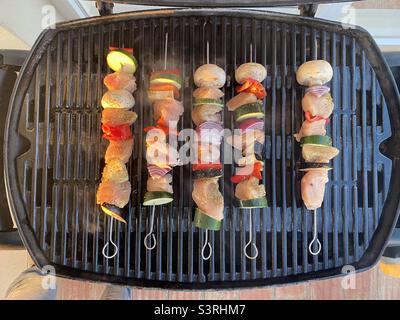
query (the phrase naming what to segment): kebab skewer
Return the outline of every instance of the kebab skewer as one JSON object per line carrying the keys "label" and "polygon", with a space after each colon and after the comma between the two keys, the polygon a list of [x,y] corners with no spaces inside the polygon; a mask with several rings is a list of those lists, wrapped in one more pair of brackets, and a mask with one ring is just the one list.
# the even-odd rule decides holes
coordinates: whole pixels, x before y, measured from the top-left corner
{"label": "kebab skewer", "polygon": [[[298,83],[307,87],[305,94],[302,100],[302,108],[305,115],[305,119],[298,134],[294,135],[302,148],[302,155],[304,162],[303,166],[300,170],[306,172],[301,180],[301,193],[304,204],[308,210],[313,210],[313,238],[309,245],[309,250],[312,255],[317,255],[321,249],[321,244],[318,239],[317,226],[317,209],[321,207],[324,197],[326,183],[329,181],[328,174],[330,160],[339,154],[339,150],[332,146],[332,141],[330,137],[326,135],[326,131],[325,126],[330,122],[329,118],[333,111],[334,105],[330,92],[330,88],[326,85],[331,79],[333,75],[333,70],[331,66],[327,61],[321,60],[314,60],[303,63],[296,72],[296,78]],[[315,242],[316,250],[312,250]]]}
{"label": "kebab skewer", "polygon": [[[215,64],[209,64],[209,44],[207,41],[207,63],[197,68],[194,74],[194,83],[198,88],[194,90],[193,94],[194,100],[192,114],[192,121],[196,126],[195,139],[196,161],[192,166],[194,181],[193,186],[192,197],[197,206],[193,222],[196,227],[205,230],[205,239],[201,252],[203,260],[208,260],[212,254],[212,248],[208,240],[208,230],[218,231],[221,227],[221,222],[224,217],[223,213],[224,209],[224,200],[219,188],[219,179],[222,175],[222,165],[220,161],[220,147],[223,131],[222,122],[223,98],[224,94],[221,90],[226,81],[226,75],[224,70]],[[205,255],[205,251],[208,245],[209,251],[208,255]]]}
{"label": "kebab skewer", "polygon": [[147,167],[149,175],[147,182],[147,191],[144,196],[143,206],[152,206],[150,221],[150,228],[144,239],[144,244],[147,250],[152,250],[156,245],[156,241],[153,231],[154,215],[156,206],[166,204],[173,201],[172,176],[171,172],[174,166],[180,165],[179,155],[176,149],[168,143],[168,138],[174,136],[178,136],[177,124],[184,111],[183,104],[179,99],[179,91],[182,85],[182,79],[179,70],[167,70],[167,61],[168,33],[166,33],[165,40],[165,53],[164,70],[152,72],[150,79],[150,85],[148,93],[149,100],[152,104],[153,110],[153,118],[156,122],[156,125],[145,128],[146,136],[146,153]]}
{"label": "kebab skewer", "polygon": [[[249,259],[255,259],[258,255],[258,250],[256,244],[252,242],[252,214],[251,209],[256,208],[262,208],[267,206],[265,186],[261,183],[263,166],[262,151],[265,139],[264,126],[264,113],[262,101],[266,96],[266,92],[261,83],[266,78],[267,74],[265,67],[257,63],[250,62],[240,65],[235,72],[235,78],[239,85],[236,89],[237,95],[227,102],[228,109],[233,112],[237,126],[240,131],[240,135],[234,135],[228,138],[228,143],[241,152],[243,157],[237,161],[238,167],[235,175],[231,177],[231,181],[236,184],[235,195],[239,207],[245,209],[249,209],[249,240],[243,249],[244,255]],[[253,255],[247,254],[247,249],[251,244],[254,251]]]}
{"label": "kebab skewer", "polygon": [[[97,202],[104,213],[111,217],[109,236],[109,241],[104,246],[102,252],[104,257],[108,259],[113,257],[118,253],[118,248],[112,239],[113,220],[115,219],[126,224],[126,212],[125,207],[129,201],[131,193],[131,185],[129,179],[128,171],[125,164],[129,161],[133,147],[133,139],[131,125],[137,120],[137,114],[131,110],[134,106],[135,100],[132,94],[136,89],[136,80],[133,75],[137,68],[137,62],[133,55],[131,49],[122,49],[112,48],[107,57],[107,62],[110,68],[115,72],[107,75],[104,79],[104,84],[108,90],[102,97],[101,104],[103,108],[101,120],[102,124],[103,138],[110,141],[105,154],[105,166],[102,173],[101,181],[96,194]],[[115,249],[113,254],[109,255],[105,252],[110,242]]]}

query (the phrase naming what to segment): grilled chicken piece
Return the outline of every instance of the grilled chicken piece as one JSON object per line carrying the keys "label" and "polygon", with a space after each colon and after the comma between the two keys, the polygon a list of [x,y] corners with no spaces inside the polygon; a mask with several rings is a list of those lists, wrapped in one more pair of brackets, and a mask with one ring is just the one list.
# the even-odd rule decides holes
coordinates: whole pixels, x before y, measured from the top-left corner
{"label": "grilled chicken piece", "polygon": [[213,178],[203,179],[198,179],[194,180],[193,190],[192,197],[199,209],[206,213],[210,216],[217,220],[223,220],[223,212],[224,202],[223,197],[219,190],[218,185],[218,177]]}
{"label": "grilled chicken piece", "polygon": [[166,143],[167,136],[165,132],[162,130],[158,128],[153,128],[146,133],[146,144],[149,145],[157,142]]}
{"label": "grilled chicken piece", "polygon": [[153,105],[154,111],[153,116],[156,121],[160,118],[161,118],[168,124],[170,121],[177,122],[179,121],[181,115],[183,114],[184,110],[182,102],[171,98],[164,98],[166,99],[156,100]]}
{"label": "grilled chicken piece", "polygon": [[123,161],[119,160],[121,159],[113,158],[115,159],[110,160],[105,166],[103,170],[102,177],[102,181],[109,181],[118,183],[122,183],[128,181],[129,177],[127,169]]}
{"label": "grilled chicken piece", "polygon": [[107,75],[104,79],[104,84],[107,88],[109,90],[119,90],[123,89],[128,91],[132,94],[137,88],[136,83],[136,79],[134,76],[121,71],[118,71]]}
{"label": "grilled chicken piece", "polygon": [[222,120],[221,115],[221,107],[220,107],[216,105],[206,104],[202,104],[193,108],[192,113],[192,119],[193,121],[196,125],[197,126],[206,121],[212,121],[216,122],[221,123]]}
{"label": "grilled chicken piece", "polygon": [[317,170],[311,170],[306,172],[301,181],[301,193],[303,201],[308,210],[313,210],[319,208],[322,204],[324,198],[325,186],[329,180],[328,175],[328,169],[322,169]]}
{"label": "grilled chicken piece", "polygon": [[259,184],[259,180],[255,177],[250,177],[250,178],[243,181],[237,184],[235,191],[235,197],[241,200],[247,200],[254,199],[262,197],[266,195],[265,187],[263,184]]}
{"label": "grilled chicken piece", "polygon": [[235,148],[242,151],[242,152],[245,156],[254,154],[254,147],[255,143],[257,143],[264,144],[265,140],[265,135],[264,131],[256,129],[254,130],[248,130],[241,135],[237,135],[229,136],[226,139],[227,143],[231,145]]}
{"label": "grilled chicken piece", "polygon": [[146,160],[149,165],[155,165],[162,168],[166,166],[175,166],[180,164],[178,151],[167,143],[163,142],[156,142],[147,146],[146,153]]}
{"label": "grilled chicken piece", "polygon": [[198,158],[200,163],[219,163],[220,161],[220,146],[209,143],[199,143],[197,146]]}
{"label": "grilled chicken piece", "polygon": [[320,97],[316,97],[316,96],[309,92],[304,95],[302,102],[302,107],[304,112],[309,112],[313,116],[319,116],[323,118],[328,118],[332,113],[334,106],[333,100],[330,93],[327,93]]}
{"label": "grilled chicken piece", "polygon": [[97,193],[97,203],[102,204],[106,203],[114,205],[122,209],[129,201],[130,196],[131,192],[131,185],[129,181],[121,182],[123,183],[118,183],[110,181],[102,181],[99,186]]}
{"label": "grilled chicken piece", "polygon": [[254,153],[252,154],[249,153],[248,155],[243,157],[239,159],[238,158],[237,164],[240,168],[241,167],[248,165],[253,165],[256,163],[260,163],[263,167],[264,163],[264,162],[257,159]]}
{"label": "grilled chicken piece", "polygon": [[196,89],[195,89],[193,93],[193,97],[196,99],[211,99],[218,100],[224,96],[224,94],[219,88],[215,87],[201,87]]}
{"label": "grilled chicken piece", "polygon": [[309,144],[305,144],[302,148],[302,156],[305,162],[325,163],[329,163],[330,160],[339,154],[339,150],[336,148],[331,146],[319,145]]}
{"label": "grilled chicken piece", "polygon": [[302,137],[303,137],[315,135],[320,135],[325,136],[326,134],[326,128],[325,130],[326,120],[324,119],[323,119],[311,122],[306,120],[307,121],[304,121],[300,130],[299,133],[295,134],[294,135],[295,138],[299,143]]}
{"label": "grilled chicken piece", "polygon": [[102,123],[111,126],[116,126],[125,124],[132,125],[136,120],[138,116],[135,112],[124,109],[120,109],[110,108],[108,109],[103,109],[102,114],[102,120],[101,118]]}
{"label": "grilled chicken piece", "polygon": [[129,139],[120,141],[113,141],[111,140],[107,148],[105,155],[105,162],[107,163],[111,161],[113,159],[118,159],[125,163],[127,163],[132,154],[133,146],[133,138]]}
{"label": "grilled chicken piece", "polygon": [[172,182],[172,175],[170,174],[166,174],[166,175],[162,177],[152,178],[154,177],[149,177],[147,181],[147,191],[151,192],[158,191],[162,191],[170,193],[173,193],[173,189],[171,184]]}
{"label": "grilled chicken piece", "polygon": [[242,93],[240,93],[229,100],[226,104],[227,107],[229,111],[233,111],[239,107],[245,104],[253,103],[257,102],[257,97],[252,93],[240,92]]}

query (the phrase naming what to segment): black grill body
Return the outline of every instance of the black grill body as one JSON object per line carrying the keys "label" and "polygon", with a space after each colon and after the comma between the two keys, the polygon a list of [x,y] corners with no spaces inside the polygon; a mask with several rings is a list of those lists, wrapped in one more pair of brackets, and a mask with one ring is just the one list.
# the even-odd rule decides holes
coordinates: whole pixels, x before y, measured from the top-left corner
{"label": "black grill body", "polygon": [[[398,215],[400,194],[399,140],[400,124],[398,92],[389,69],[371,36],[363,29],[310,18],[256,11],[204,9],[198,10],[183,9],[138,12],[63,23],[41,34],[20,74],[11,99],[5,134],[5,172],[8,201],[26,246],[38,266],[54,265],[58,275],[132,285],[177,288],[224,288],[280,284],[340,275],[343,266],[352,265],[357,271],[372,267],[380,256]],[[224,68],[228,76],[225,94],[226,101],[234,95],[234,70],[240,64],[249,61],[250,43],[253,47],[252,60],[267,66],[268,76],[264,83],[269,94],[265,101],[265,166],[263,182],[266,186],[269,208],[253,210],[253,239],[259,247],[259,257],[252,261],[245,258],[242,249],[248,238],[248,213],[234,207],[233,186],[230,180],[235,165],[225,165],[221,183],[226,205],[222,231],[211,233],[212,257],[204,262],[200,256],[205,233],[193,227],[194,204],[191,197],[192,181],[190,165],[174,169],[174,203],[156,208],[155,229],[158,244],[155,250],[146,252],[142,241],[149,228],[150,209],[141,206],[147,175],[145,168],[143,128],[152,122],[152,109],[146,97],[149,72],[162,68],[165,31],[169,33],[169,67],[182,69],[185,84],[182,90],[185,112],[179,127],[192,128],[191,116],[194,69],[206,61],[206,42],[210,43],[210,61]],[[120,253],[112,260],[105,260],[100,252],[108,237],[109,219],[95,206],[95,193],[101,174],[105,144],[101,137],[100,121],[101,113],[100,100],[104,90],[102,79],[109,71],[104,58],[109,46],[132,47],[140,65],[136,74],[139,88],[135,95],[138,120],[134,125],[135,142],[133,155],[128,165],[133,189],[127,225],[113,224]],[[308,251],[312,227],[312,215],[303,207],[300,194],[300,148],[292,136],[302,124],[301,98],[305,90],[295,82],[295,70],[304,61],[317,58],[326,59],[335,68],[331,85],[335,108],[328,131],[340,153],[334,160],[323,206],[318,212],[318,230],[323,249],[318,256],[311,256]],[[231,112],[224,110],[224,127],[234,129]]]}

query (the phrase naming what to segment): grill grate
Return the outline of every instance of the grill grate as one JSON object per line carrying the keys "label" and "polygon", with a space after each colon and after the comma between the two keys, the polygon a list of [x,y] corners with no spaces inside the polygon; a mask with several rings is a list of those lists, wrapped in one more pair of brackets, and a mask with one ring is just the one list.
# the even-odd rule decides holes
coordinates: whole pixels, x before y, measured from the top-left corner
{"label": "grill grate", "polygon": [[[178,10],[137,13],[67,23],[43,33],[21,74],[11,105],[7,145],[8,196],[26,244],[38,265],[55,264],[58,272],[70,276],[141,285],[198,288],[202,287],[260,285],[296,281],[339,274],[342,266],[352,264],[359,268],[371,266],[378,257],[396,215],[394,207],[385,214],[386,231],[377,228],[389,190],[396,179],[392,177],[392,161],[380,152],[380,144],[398,131],[392,122],[399,104],[394,89],[390,92],[391,80],[375,47],[367,48],[365,44],[371,37],[363,31],[343,28],[333,23],[276,14],[241,11]],[[214,252],[208,262],[200,259],[204,234],[193,226],[192,178],[190,164],[173,170],[174,186],[174,201],[171,205],[157,207],[155,213],[156,250],[146,252],[142,240],[149,229],[150,208],[141,206],[147,174],[145,169],[143,128],[152,121],[152,109],[146,97],[149,72],[163,67],[163,42],[165,31],[169,33],[169,67],[182,69],[185,84],[181,92],[185,110],[180,128],[192,128],[191,114],[194,69],[206,61],[206,42],[210,43],[210,61],[225,69],[229,84],[224,88],[226,101],[234,95],[234,71],[237,66],[249,60],[249,46],[253,45],[252,60],[266,65],[268,76],[264,83],[269,95],[265,101],[265,167],[263,181],[266,187],[269,208],[253,210],[253,241],[257,242],[260,253],[258,259],[250,261],[241,252],[248,236],[248,215],[233,206],[233,184],[228,180],[234,171],[234,165],[225,165],[221,186],[226,205],[225,216],[220,233],[211,231],[210,242]],[[101,249],[108,238],[109,219],[95,205],[95,191],[99,182],[105,148],[100,131],[102,79],[109,71],[104,60],[109,45],[120,47],[132,47],[139,62],[135,111],[140,115],[134,126],[135,141],[133,155],[128,165],[133,192],[126,226],[116,222],[113,226],[120,252],[113,261],[102,258]],[[333,65],[332,95],[336,106],[327,131],[341,154],[334,159],[323,207],[318,212],[318,231],[323,247],[319,257],[308,254],[308,244],[311,238],[312,216],[303,206],[300,195],[300,173],[297,169],[301,158],[300,148],[292,136],[299,129],[303,120],[301,106],[302,88],[295,82],[295,69],[304,61],[318,58],[325,59]],[[232,113],[225,110],[223,117],[224,127],[234,129]],[[370,242],[374,234],[382,241],[372,246]],[[384,83],[386,100],[379,84]]]}

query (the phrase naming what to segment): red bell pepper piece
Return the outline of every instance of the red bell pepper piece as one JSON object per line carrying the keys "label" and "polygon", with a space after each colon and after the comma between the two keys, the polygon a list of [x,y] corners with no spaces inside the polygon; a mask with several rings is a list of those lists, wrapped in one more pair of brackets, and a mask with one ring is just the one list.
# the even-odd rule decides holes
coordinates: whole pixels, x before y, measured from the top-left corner
{"label": "red bell pepper piece", "polygon": [[237,87],[236,90],[237,93],[243,92],[252,93],[259,99],[263,99],[267,94],[265,90],[265,89],[261,83],[253,79],[249,78],[242,85]]}
{"label": "red bell pepper piece", "polygon": [[126,140],[132,138],[131,127],[127,124],[125,124],[113,127],[103,123],[102,127],[103,133],[104,131],[103,138],[114,141],[117,141]]}
{"label": "red bell pepper piece", "polygon": [[133,48],[121,48],[111,46],[109,47],[109,51],[111,51],[120,50],[132,55],[133,55]]}
{"label": "red bell pepper piece", "polygon": [[195,171],[210,169],[222,169],[222,164],[220,163],[196,163],[198,164],[193,164],[192,168],[194,172]]}
{"label": "red bell pepper piece", "polygon": [[247,166],[240,169],[239,170],[237,174],[231,177],[231,181],[236,184],[248,179],[249,178],[252,176],[258,178],[256,179],[261,180],[262,178],[261,169],[262,171],[262,164],[258,162],[255,162],[253,165],[253,169],[251,173],[249,174],[243,174],[243,171],[247,172],[248,168]]}
{"label": "red bell pepper piece", "polygon": [[145,131],[143,132],[148,132],[151,130],[155,129],[159,129],[163,131],[166,135],[170,135],[169,134],[177,136],[179,133],[176,129],[168,127],[163,119],[160,118],[157,122],[156,126],[148,126],[143,129]]}
{"label": "red bell pepper piece", "polygon": [[330,119],[328,118],[324,118],[320,116],[313,116],[308,110],[306,113],[305,111],[305,116],[306,120],[310,122],[314,122],[316,121],[323,120],[323,118],[326,122],[326,125],[330,123]]}

